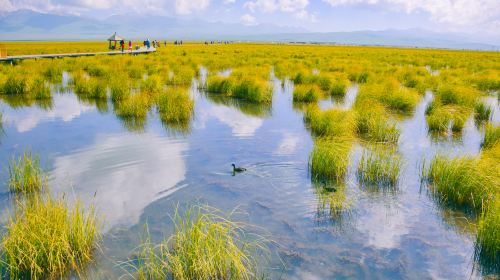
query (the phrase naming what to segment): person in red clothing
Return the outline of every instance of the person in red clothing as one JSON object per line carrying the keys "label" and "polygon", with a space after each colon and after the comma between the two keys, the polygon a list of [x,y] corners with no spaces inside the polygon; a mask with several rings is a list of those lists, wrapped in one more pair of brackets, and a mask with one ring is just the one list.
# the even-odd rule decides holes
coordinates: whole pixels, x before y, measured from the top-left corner
{"label": "person in red clothing", "polygon": [[128,50],[131,51],[132,51],[132,42],[133,41],[129,40],[128,45]]}

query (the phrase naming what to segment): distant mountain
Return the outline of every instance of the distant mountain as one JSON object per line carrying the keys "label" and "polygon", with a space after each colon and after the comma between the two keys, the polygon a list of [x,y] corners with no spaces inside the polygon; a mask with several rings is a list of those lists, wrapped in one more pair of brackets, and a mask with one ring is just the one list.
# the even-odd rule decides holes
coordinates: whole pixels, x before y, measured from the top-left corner
{"label": "distant mountain", "polygon": [[4,40],[104,40],[115,32],[128,39],[159,38],[163,39],[206,40],[223,40],[264,41],[306,43],[396,46],[488,50],[500,50],[500,39],[495,41],[472,37],[468,34],[446,33],[438,33],[419,29],[371,31],[337,32],[321,33],[309,32],[303,28],[278,26],[270,24],[263,24],[252,26],[247,26],[237,23],[209,22],[199,19],[182,19],[171,17],[131,15],[115,15],[103,20],[92,19],[75,16],[40,13],[28,10],[21,10],[0,15],[0,41]]}
{"label": "distant mountain", "polygon": [[234,34],[257,35],[269,34],[278,32],[285,33],[306,32],[305,28],[285,27],[265,24],[250,26],[234,23],[210,22],[199,20],[187,20],[161,16],[115,15],[103,20],[90,19],[73,16],[65,16],[39,13],[27,10],[20,10],[0,16],[0,40],[64,40],[103,39],[108,37],[115,32],[126,38],[141,39],[148,37],[155,38],[203,39],[220,38]]}
{"label": "distant mountain", "polygon": [[408,30],[365,31],[341,32],[317,33],[310,32],[308,33],[289,33],[275,34],[263,36],[241,36],[237,39],[246,40],[260,40],[280,42],[308,43],[329,44],[358,45],[375,45],[405,47],[430,48],[465,49],[480,50],[500,51],[500,44],[477,42],[479,40],[463,34],[430,32],[425,30],[410,29]]}

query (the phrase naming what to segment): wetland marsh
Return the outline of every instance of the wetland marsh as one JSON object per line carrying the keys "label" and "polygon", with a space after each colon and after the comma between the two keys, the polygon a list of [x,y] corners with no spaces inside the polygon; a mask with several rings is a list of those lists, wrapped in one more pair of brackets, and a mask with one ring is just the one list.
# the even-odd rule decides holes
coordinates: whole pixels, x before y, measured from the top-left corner
{"label": "wetland marsh", "polygon": [[[194,279],[331,279],[342,278],[411,279],[446,278],[451,279],[500,277],[500,103],[500,53],[485,52],[367,47],[250,44],[208,45],[192,43],[159,48],[157,52],[141,56],[109,56],[31,60],[0,64],[0,193],[1,225],[0,270],[2,277],[23,278],[77,277],[95,279]],[[26,50],[49,53],[72,49],[75,43],[30,43]],[[79,51],[99,49],[99,43],[80,43]],[[50,239],[57,235],[57,249],[35,237]],[[247,168],[245,172],[233,174],[231,163]],[[50,259],[53,254],[69,257],[63,262]],[[16,42],[6,46],[16,48]]]}

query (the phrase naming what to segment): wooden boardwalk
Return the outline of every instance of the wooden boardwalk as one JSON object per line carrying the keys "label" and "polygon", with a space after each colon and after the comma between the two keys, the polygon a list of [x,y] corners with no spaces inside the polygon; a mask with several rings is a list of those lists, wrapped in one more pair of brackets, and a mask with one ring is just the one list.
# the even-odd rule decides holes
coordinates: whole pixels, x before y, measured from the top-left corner
{"label": "wooden boardwalk", "polygon": [[132,55],[152,53],[152,52],[156,52],[156,49],[151,47],[150,49],[145,48],[141,48],[137,50],[130,51],[126,50],[124,52],[118,51],[103,52],[85,53],[74,53],[52,54],[26,55],[0,57],[0,62],[5,61],[23,60],[28,59],[52,58],[71,57],[91,56],[104,55],[121,55],[128,54]]}

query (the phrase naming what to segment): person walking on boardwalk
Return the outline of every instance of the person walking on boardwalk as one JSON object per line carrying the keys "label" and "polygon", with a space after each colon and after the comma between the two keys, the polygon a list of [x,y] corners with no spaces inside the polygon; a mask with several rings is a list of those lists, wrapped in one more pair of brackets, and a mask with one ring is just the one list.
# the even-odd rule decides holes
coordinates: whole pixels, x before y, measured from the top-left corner
{"label": "person walking on boardwalk", "polygon": [[124,52],[124,43],[125,45],[123,38],[120,42],[120,47],[122,52]]}
{"label": "person walking on boardwalk", "polygon": [[129,40],[128,45],[128,50],[131,51],[132,51],[132,42],[133,41]]}

